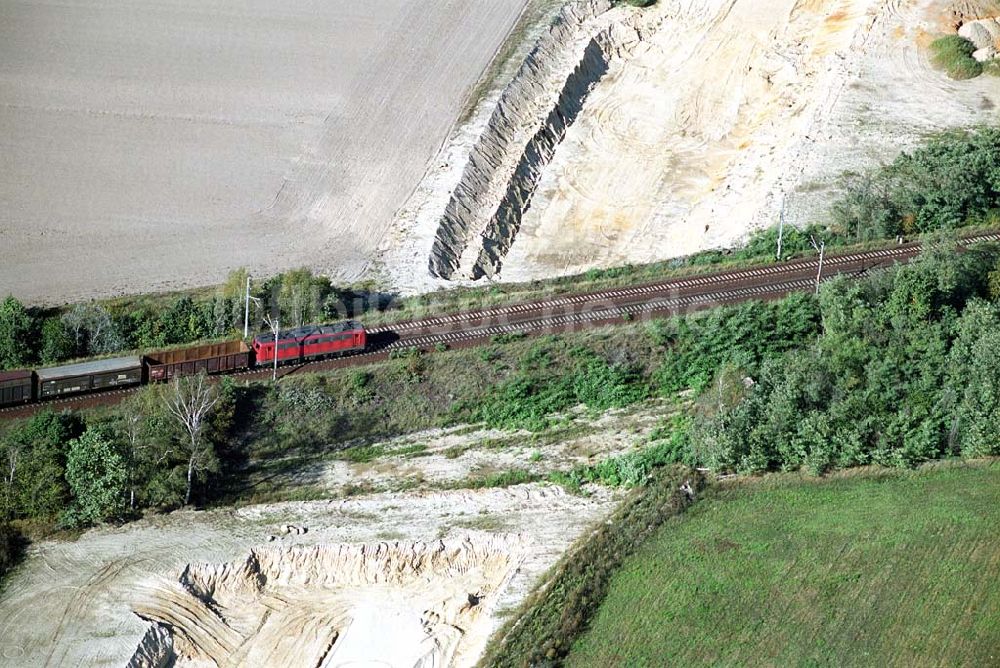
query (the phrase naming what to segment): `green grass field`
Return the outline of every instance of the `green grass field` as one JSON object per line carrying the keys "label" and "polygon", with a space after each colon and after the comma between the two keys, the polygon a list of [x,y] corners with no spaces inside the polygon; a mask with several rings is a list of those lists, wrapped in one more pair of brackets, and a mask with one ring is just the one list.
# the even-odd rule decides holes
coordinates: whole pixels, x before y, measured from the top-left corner
{"label": "green grass field", "polygon": [[779,666],[1000,666],[1000,464],[976,466],[950,465],[904,473],[850,473],[818,482],[781,475],[720,490],[668,522],[627,561],[617,575],[588,632],[575,645],[566,666],[768,665]]}

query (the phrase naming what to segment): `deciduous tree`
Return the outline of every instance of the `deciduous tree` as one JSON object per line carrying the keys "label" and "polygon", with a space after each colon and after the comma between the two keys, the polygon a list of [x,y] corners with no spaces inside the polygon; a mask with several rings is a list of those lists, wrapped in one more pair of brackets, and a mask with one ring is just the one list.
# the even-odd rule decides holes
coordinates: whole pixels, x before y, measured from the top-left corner
{"label": "deciduous tree", "polygon": [[110,434],[99,428],[89,428],[82,436],[70,442],[67,458],[66,478],[74,497],[71,513],[76,524],[90,524],[121,516],[125,506],[124,500],[127,481],[127,472],[124,456]]}
{"label": "deciduous tree", "polygon": [[190,503],[192,487],[196,475],[204,472],[215,464],[215,455],[212,443],[204,437],[205,423],[219,399],[217,391],[204,374],[175,378],[166,400],[166,408],[182,428],[185,434],[183,445],[187,458],[186,488],[184,500],[185,506]]}
{"label": "deciduous tree", "polygon": [[23,304],[13,296],[9,296],[0,303],[0,368],[13,368],[25,365],[31,360],[31,345],[30,337],[33,321],[31,316]]}

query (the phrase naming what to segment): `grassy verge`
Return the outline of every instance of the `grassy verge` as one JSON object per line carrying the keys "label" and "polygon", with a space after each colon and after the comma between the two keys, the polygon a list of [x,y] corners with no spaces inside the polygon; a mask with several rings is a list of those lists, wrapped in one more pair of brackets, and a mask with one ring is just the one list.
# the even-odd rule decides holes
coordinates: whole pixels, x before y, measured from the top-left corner
{"label": "grassy verge", "polygon": [[604,596],[612,576],[626,557],[669,518],[682,512],[689,504],[688,497],[678,489],[688,479],[696,489],[700,489],[704,482],[698,475],[682,467],[661,470],[647,486],[634,493],[611,518],[582,539],[554,569],[546,585],[528,599],[514,619],[499,631],[480,664],[498,667],[540,665],[559,660],[569,649]]}
{"label": "grassy verge", "polygon": [[549,26],[559,10],[565,3],[561,0],[530,0],[486,69],[465,100],[456,125],[459,126],[469,121],[484,98],[501,85],[506,83],[505,79],[512,77],[522,61],[515,57],[524,54],[531,48],[536,34],[540,34],[543,27]]}
{"label": "grassy verge", "polygon": [[912,472],[854,472],[820,480],[781,475],[726,487],[709,495],[683,516],[669,520],[616,574],[588,632],[576,643],[565,664],[572,666],[660,666],[665,656],[675,665],[995,665],[1000,658],[1000,586],[996,578],[1000,539],[1000,463],[981,465],[940,465]]}

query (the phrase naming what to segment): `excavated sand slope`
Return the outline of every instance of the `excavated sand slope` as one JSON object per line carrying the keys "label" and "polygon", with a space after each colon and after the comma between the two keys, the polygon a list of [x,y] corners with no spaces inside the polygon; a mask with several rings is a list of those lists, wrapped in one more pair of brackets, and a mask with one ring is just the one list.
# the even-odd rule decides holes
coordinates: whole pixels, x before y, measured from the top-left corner
{"label": "excavated sand slope", "polygon": [[[774,223],[784,200],[793,223],[805,223],[825,216],[840,173],[889,159],[933,130],[987,121],[1000,94],[1000,80],[990,77],[954,83],[930,66],[925,47],[934,34],[952,31],[991,10],[996,3],[929,0],[662,0],[652,9],[611,8],[600,0],[579,0],[567,6],[505,90],[491,116],[478,116],[479,132],[458,132],[444,153],[453,161],[465,144],[464,172],[449,184],[444,171],[430,174],[426,182],[450,194],[445,204],[427,188],[419,190],[397,220],[396,233],[382,256],[399,284],[412,291],[482,277],[523,280],[633,262],[646,262],[736,243],[752,229]],[[429,272],[414,280],[418,257],[427,257]]]}
{"label": "excavated sand slope", "polygon": [[[176,647],[195,656],[195,644],[209,653],[234,646],[263,659],[293,649],[275,636],[288,633],[297,648],[317,656],[331,639],[338,641],[335,666],[366,658],[365,648],[379,648],[398,636],[393,656],[407,658],[433,648],[437,632],[443,648],[449,636],[443,622],[465,630],[460,643],[452,645],[456,667],[474,664],[489,634],[502,622],[501,613],[516,607],[572,542],[613,508],[615,497],[601,490],[586,498],[569,495],[556,487],[527,485],[510,488],[476,491],[390,493],[333,501],[277,504],[203,512],[181,512],[147,518],[125,526],[93,529],[74,541],[45,541],[32,545],[26,560],[0,596],[0,667],[75,666],[120,668],[133,657],[142,665],[152,665],[177,638],[159,622],[190,630]],[[494,536],[474,527],[501,522],[504,530]],[[470,593],[482,594],[481,602],[463,611]],[[159,623],[151,625],[135,615],[136,610]]]}
{"label": "excavated sand slope", "polygon": [[330,545],[254,548],[246,558],[224,564],[187,566],[177,583],[164,580],[146,583],[134,606],[137,615],[153,622],[130,661],[129,668],[151,668],[172,661],[179,667],[202,665],[317,668],[324,666],[363,664],[430,668],[472,663],[485,637],[482,620],[524,556],[522,538],[515,535],[480,535],[429,543],[383,543],[375,545]]}

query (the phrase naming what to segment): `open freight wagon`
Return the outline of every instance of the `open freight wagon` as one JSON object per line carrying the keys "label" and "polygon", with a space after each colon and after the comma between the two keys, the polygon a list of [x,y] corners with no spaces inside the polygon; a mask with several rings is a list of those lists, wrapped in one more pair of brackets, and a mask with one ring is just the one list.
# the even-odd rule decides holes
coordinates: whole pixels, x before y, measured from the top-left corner
{"label": "open freight wagon", "polygon": [[221,343],[205,345],[192,348],[152,353],[146,356],[149,382],[169,381],[176,376],[194,375],[203,372],[210,375],[248,369],[251,363],[250,350],[243,341],[229,341]]}

